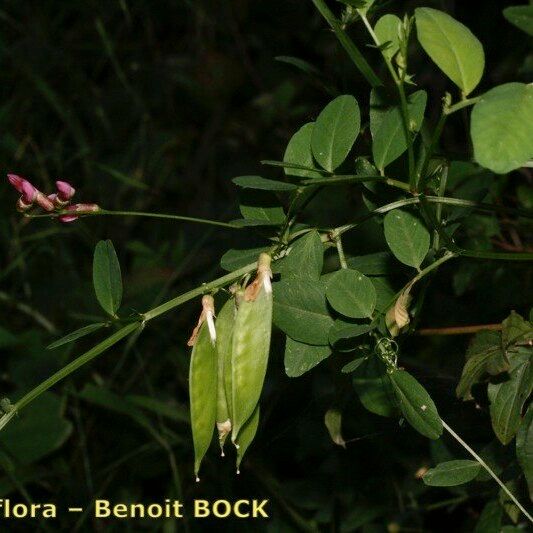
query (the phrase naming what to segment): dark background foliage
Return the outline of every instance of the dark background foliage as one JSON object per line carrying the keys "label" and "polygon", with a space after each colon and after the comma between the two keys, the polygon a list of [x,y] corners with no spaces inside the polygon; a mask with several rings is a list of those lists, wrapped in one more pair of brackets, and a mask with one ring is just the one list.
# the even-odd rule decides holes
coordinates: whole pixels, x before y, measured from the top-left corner
{"label": "dark background foliage", "polygon": [[[0,6],[0,168],[32,178],[43,189],[52,190],[55,178],[74,183],[80,201],[94,201],[107,208],[165,212],[224,220],[238,217],[238,197],[230,178],[243,174],[281,175],[260,165],[261,159],[281,159],[287,141],[300,125],[314,117],[334,93],[352,92],[365,108],[370,91],[311,4],[303,0],[227,1],[188,0],[151,2],[121,1],[4,1]],[[32,404],[25,419],[12,422],[1,442],[0,496],[14,500],[54,501],[62,507],[86,504],[99,495],[116,501],[156,501],[166,498],[270,498],[271,521],[220,522],[215,526],[230,531],[290,531],[311,528],[311,521],[330,531],[398,531],[397,524],[407,531],[471,531],[488,495],[474,489],[426,489],[414,474],[448,453],[442,444],[428,442],[408,428],[366,412],[338,369],[342,361],[333,357],[299,379],[284,376],[282,339],[274,336],[259,433],[238,478],[230,460],[222,461],[213,448],[203,467],[202,483],[194,484],[187,401],[188,353],[185,343],[200,306],[192,302],[151,323],[134,343],[119,345]],[[47,220],[24,220],[14,211],[15,195],[3,181],[0,187],[0,386],[1,395],[15,399],[90,346],[90,339],[51,352],[44,349],[51,341],[99,316],[91,284],[92,253],[97,240],[112,238],[123,266],[126,312],[140,311],[220,275],[219,258],[230,247],[245,247],[263,240],[252,232],[132,218],[93,218],[65,227]],[[421,325],[433,327],[502,321],[512,308],[526,314],[532,276],[524,267],[463,260],[459,265],[445,266],[432,283]],[[410,340],[402,348],[402,362],[430,389],[444,415],[474,447],[481,448],[494,439],[485,405],[463,404],[454,395],[468,338]],[[530,43],[501,16],[505,1],[477,2],[429,1],[422,3],[448,11],[471,28],[484,44],[488,63],[481,90],[507,81],[528,80],[524,62]],[[64,513],[56,524],[8,522],[1,530],[130,530],[199,531],[214,523],[168,522],[107,523]],[[345,223],[363,208],[360,189],[331,190],[306,213],[310,220]],[[419,85],[429,90],[434,112],[448,82],[419,50],[413,50],[411,68]],[[502,219],[491,218],[469,228],[472,244],[517,244]],[[342,407],[345,438],[354,440],[345,451],[332,445],[322,421],[325,412],[334,402]],[[469,148],[464,115],[457,113],[447,127],[442,144],[459,158],[467,156]],[[380,227],[372,221],[345,243],[350,254],[383,250]],[[300,71],[274,59],[281,54],[302,57],[320,69],[330,93]],[[531,178],[517,173],[492,185],[500,201],[515,201],[517,183]],[[393,13],[411,12],[420,2],[402,1],[388,3]],[[363,47],[367,37],[357,25],[350,32]],[[465,454],[447,441],[447,450],[459,458]],[[368,47],[366,54],[375,65],[376,51]]]}

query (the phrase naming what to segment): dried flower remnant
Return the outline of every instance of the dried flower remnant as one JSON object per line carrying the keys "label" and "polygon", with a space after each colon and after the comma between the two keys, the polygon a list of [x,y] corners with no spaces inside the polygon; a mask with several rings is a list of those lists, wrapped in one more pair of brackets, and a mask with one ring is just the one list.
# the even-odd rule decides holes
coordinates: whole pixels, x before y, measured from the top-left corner
{"label": "dried flower remnant", "polygon": [[271,257],[266,253],[261,253],[258,261],[257,274],[255,280],[245,289],[245,301],[255,301],[261,288],[264,287],[267,294],[272,294],[272,286],[271,281],[272,277],[271,264]]}
{"label": "dried flower remnant", "polygon": [[214,298],[210,295],[204,295],[202,298],[202,310],[198,322],[193,331],[187,343],[188,346],[194,346],[195,343],[198,336],[199,330],[204,321],[207,321],[211,341],[214,345],[216,341],[216,333],[214,321],[215,312],[214,303]]}

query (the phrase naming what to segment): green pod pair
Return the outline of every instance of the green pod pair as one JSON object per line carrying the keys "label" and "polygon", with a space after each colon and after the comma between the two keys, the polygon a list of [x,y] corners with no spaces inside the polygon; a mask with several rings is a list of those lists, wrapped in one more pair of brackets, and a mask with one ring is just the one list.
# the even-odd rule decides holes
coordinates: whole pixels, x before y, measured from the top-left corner
{"label": "green pod pair", "polygon": [[252,292],[247,290],[239,305],[236,313],[232,347],[232,377],[231,381],[232,401],[232,441],[239,447],[238,437],[241,431],[256,409],[262,390],[267,368],[270,347],[272,315],[272,296],[269,273],[258,272],[258,277],[252,285],[257,284]]}
{"label": "green pod pair", "polygon": [[227,436],[231,431],[232,426],[231,405],[231,364],[233,333],[236,313],[235,300],[231,297],[224,305],[218,315],[216,323],[216,330],[217,334],[216,343],[218,366],[217,389],[217,406],[216,423],[222,455],[224,455],[223,448]]}
{"label": "green pod pair", "polygon": [[199,328],[195,342],[193,346],[190,364],[189,379],[190,409],[195,459],[194,470],[197,481],[200,464],[208,449],[212,440],[217,411],[217,350],[211,338],[207,321],[203,322]]}

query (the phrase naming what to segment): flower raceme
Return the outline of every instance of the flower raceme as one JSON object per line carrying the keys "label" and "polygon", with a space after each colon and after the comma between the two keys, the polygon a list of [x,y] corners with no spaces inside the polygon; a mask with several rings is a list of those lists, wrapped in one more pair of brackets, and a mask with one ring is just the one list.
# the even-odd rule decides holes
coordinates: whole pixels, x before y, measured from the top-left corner
{"label": "flower raceme", "polygon": [[69,223],[78,219],[80,214],[96,212],[100,209],[97,204],[89,203],[69,204],[76,191],[72,185],[64,181],[56,181],[57,192],[47,196],[39,190],[30,182],[26,179],[15,174],[8,174],[7,176],[10,183],[21,195],[16,205],[18,211],[23,213],[32,208],[35,204],[48,212],[59,211],[67,211],[73,214],[61,214],[57,217],[61,223]]}

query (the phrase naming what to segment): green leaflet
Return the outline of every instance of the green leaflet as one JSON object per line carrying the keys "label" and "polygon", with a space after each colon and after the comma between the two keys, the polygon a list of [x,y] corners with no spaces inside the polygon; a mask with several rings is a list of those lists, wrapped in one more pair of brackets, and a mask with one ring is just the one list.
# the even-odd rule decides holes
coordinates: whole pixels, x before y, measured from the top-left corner
{"label": "green leaflet", "polygon": [[242,188],[273,191],[291,191],[297,189],[296,185],[286,182],[272,180],[264,178],[260,176],[255,176],[240,176],[232,179],[233,183]]}
{"label": "green leaflet", "polygon": [[324,422],[326,427],[328,431],[333,442],[338,445],[346,448],[346,443],[342,435],[342,416],[341,412],[335,409],[330,409],[325,413]]}
{"label": "green leaflet", "polygon": [[72,423],[64,417],[64,402],[59,396],[46,390],[32,408],[16,414],[19,423],[9,425],[2,430],[2,450],[12,456],[19,465],[28,465],[36,463],[62,446],[72,433]]}
{"label": "green leaflet", "polygon": [[284,358],[285,371],[288,377],[299,377],[319,364],[323,360],[331,355],[331,350],[329,346],[318,346],[302,343],[294,340],[287,336]]}
{"label": "green leaflet", "polygon": [[309,278],[307,279],[318,280],[322,272],[324,248],[318,231],[313,230],[291,243],[287,256],[283,258],[273,266],[273,272],[280,273],[283,279],[290,277]]}
{"label": "green leaflet", "polygon": [[501,525],[503,517],[503,509],[498,501],[490,501],[484,508],[479,518],[473,533],[501,533],[502,531]]}
{"label": "green leaflet", "polygon": [[258,403],[250,417],[246,422],[239,433],[236,440],[237,450],[237,456],[236,460],[237,474],[240,474],[239,468],[245,454],[250,445],[254,439],[258,428],[260,417],[260,407]]}
{"label": "green leaflet", "polygon": [[506,7],[503,11],[503,16],[511,23],[531,36],[533,36],[533,5],[522,5]]}
{"label": "green leaflet", "polygon": [[472,399],[471,388],[486,373],[495,375],[508,370],[509,364],[502,347],[501,336],[500,332],[494,331],[483,331],[476,335],[468,348],[466,356],[467,360],[463,369],[460,381],[457,387],[456,392],[457,396],[465,400]]}
{"label": "green leaflet", "polygon": [[376,292],[372,283],[368,277],[355,270],[349,269],[341,269],[333,274],[328,283],[326,294],[328,302],[338,312],[345,316],[352,318],[366,318],[371,316],[374,310],[376,302]]}
{"label": "green leaflet", "polygon": [[510,361],[509,379],[500,383],[488,385],[488,393],[490,404],[490,413],[494,432],[503,445],[510,443],[519,428],[521,418],[521,413],[524,403],[531,393],[533,386],[533,367],[530,354],[526,347],[521,352],[514,354]]}
{"label": "green leaflet", "polygon": [[239,209],[242,215],[246,220],[254,225],[262,225],[266,226],[279,225],[283,223],[285,219],[285,214],[276,197],[271,191],[248,189],[243,189],[239,195],[240,201]]}
{"label": "green leaflet", "polygon": [[393,391],[388,378],[385,366],[380,359],[375,356],[371,356],[363,361],[357,368],[354,374],[353,380],[353,384],[361,402],[367,410],[375,414],[387,417],[397,414],[397,408],[395,404]]}
{"label": "green leaflet", "polygon": [[406,137],[400,105],[390,105],[386,99],[380,95],[380,90],[372,89],[370,104],[370,127],[372,135],[372,150],[374,162],[377,168],[381,170],[401,156],[407,149],[413,138],[413,134],[419,131],[422,125],[427,99],[427,92],[420,90],[408,96],[408,109],[410,121],[409,127],[410,135]]}
{"label": "green leaflet", "polygon": [[232,404],[233,414],[232,441],[235,442],[241,429],[252,414],[260,398],[267,367],[270,346],[272,315],[272,293],[267,291],[262,283],[255,301],[248,301],[244,298],[239,304],[235,320],[232,349]]}
{"label": "green leaflet", "polygon": [[515,82],[502,85],[494,88],[485,93],[475,105],[472,112],[470,131],[473,143],[475,160],[481,165],[497,173],[503,174],[525,165],[528,160],[533,157],[533,148],[531,140],[533,136],[533,85]]}
{"label": "green leaflet", "polygon": [[525,476],[529,490],[530,499],[533,501],[533,406],[531,403],[526,414],[521,423],[516,438],[516,456]]}
{"label": "green leaflet", "polygon": [[442,422],[433,401],[427,392],[417,380],[407,372],[403,370],[394,370],[389,376],[391,383],[399,405],[402,412],[407,421],[421,434],[431,439],[438,439],[442,433],[443,429]]}
{"label": "green leaflet", "polygon": [[371,331],[372,327],[368,324],[359,324],[347,322],[340,320],[336,320],[329,332],[329,343],[336,351],[345,352],[353,351],[357,346],[361,345],[363,341],[359,337]]}
{"label": "green leaflet", "polygon": [[216,322],[216,333],[217,331],[216,344],[218,365],[217,384],[217,405],[216,422],[219,438],[220,445],[222,449],[227,436],[231,430],[232,411],[231,396],[231,370],[232,348],[233,332],[235,317],[235,300],[231,297],[224,305],[218,314]]}
{"label": "green leaflet", "polygon": [[397,209],[386,214],[384,221],[384,229],[386,241],[396,258],[403,263],[418,269],[429,250],[430,242],[430,236],[429,232],[422,222],[414,215],[409,212]]}
{"label": "green leaflet", "polygon": [[195,458],[194,471],[197,478],[201,462],[211,443],[217,412],[217,357],[216,348],[211,341],[206,321],[200,327],[197,338],[192,350],[189,378],[189,385],[191,420]]}
{"label": "green leaflet", "polygon": [[231,271],[239,269],[249,264],[253,263],[261,252],[265,251],[264,247],[259,248],[241,249],[230,249],[225,253],[223,255],[220,260],[220,264],[223,269],[227,271]]}
{"label": "green leaflet", "polygon": [[463,484],[473,480],[479,473],[482,465],[476,461],[468,460],[453,460],[438,464],[436,467],[429,470],[423,475],[423,481],[426,485],[431,486],[449,487]]}
{"label": "green leaflet", "polygon": [[309,344],[318,345],[327,345],[329,332],[333,322],[327,307],[324,284],[321,282],[294,278],[289,281],[281,281],[274,284],[274,322],[282,331],[295,340]]}
{"label": "green leaflet", "polygon": [[101,241],[96,245],[93,260],[93,283],[97,299],[103,309],[111,316],[116,316],[117,311],[120,306],[122,298],[122,282],[120,266],[115,250],[111,241]]}
{"label": "green leaflet", "polygon": [[382,51],[383,55],[390,60],[399,50],[399,28],[401,24],[401,20],[396,15],[390,14],[384,14],[377,22],[374,28],[374,31],[380,44],[386,46]]}
{"label": "green leaflet", "polygon": [[47,350],[51,350],[66,344],[73,342],[98,330],[109,325],[105,322],[100,322],[98,323],[90,324],[74,331],[70,333],[55,341],[46,347]]}
{"label": "green leaflet", "polygon": [[482,76],[485,62],[483,47],[479,41],[468,28],[446,13],[435,9],[423,7],[415,9],[416,25],[418,39],[425,51],[443,72],[461,89],[466,97],[478,84]]}
{"label": "green leaflet", "polygon": [[350,95],[341,95],[330,102],[321,112],[317,118],[312,133],[311,144],[312,152],[316,161],[326,170],[333,172],[347,157],[360,131],[360,111],[356,99]]}
{"label": "green leaflet", "polygon": [[[310,122],[301,127],[292,137],[289,141],[284,155],[283,162],[302,166],[311,169],[315,167],[315,163],[313,157],[311,149],[311,138],[315,122]],[[321,173],[317,171],[291,168],[286,167],[284,171],[286,175],[307,178],[318,178],[323,177]]]}

